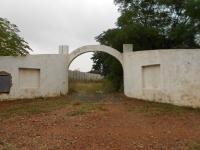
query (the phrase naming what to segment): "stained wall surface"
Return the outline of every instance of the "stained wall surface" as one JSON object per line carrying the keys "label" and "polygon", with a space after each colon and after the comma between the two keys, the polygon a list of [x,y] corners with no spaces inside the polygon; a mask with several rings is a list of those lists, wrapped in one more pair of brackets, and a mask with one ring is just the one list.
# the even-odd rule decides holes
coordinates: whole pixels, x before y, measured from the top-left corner
{"label": "stained wall surface", "polygon": [[[8,100],[25,98],[46,97],[58,96],[67,94],[68,90],[68,68],[72,60],[81,54],[90,51],[101,51],[106,52],[112,55],[122,64],[124,72],[124,92],[126,96],[134,98],[165,103],[169,103],[182,106],[200,107],[200,49],[181,49],[159,50],[143,51],[133,52],[131,48],[127,45],[124,46],[124,52],[122,53],[113,51],[114,49],[104,46],[98,46],[97,47],[93,46],[85,46],[76,50],[70,54],[66,53],[65,54],[43,55],[31,55],[24,57],[0,57],[0,78],[1,84],[5,84],[10,82],[10,74],[11,76],[12,84],[9,93],[0,93],[0,100]],[[7,91],[11,85],[0,85],[2,91]]]}
{"label": "stained wall surface", "polygon": [[200,49],[193,50],[175,49],[174,50],[170,49],[171,50],[155,50],[151,51],[129,52],[124,52],[124,91],[126,96],[130,97],[147,100],[174,104],[176,105],[185,106],[200,107]]}
{"label": "stained wall surface", "polygon": [[63,55],[29,55],[31,56],[21,57],[0,57],[0,71],[3,71],[8,73],[11,74],[12,80],[12,85],[10,91],[10,93],[0,93],[0,100],[20,99],[25,98],[45,97],[49,97],[58,96],[64,94],[66,94],[68,89],[68,68],[66,67],[67,61],[67,56]]}

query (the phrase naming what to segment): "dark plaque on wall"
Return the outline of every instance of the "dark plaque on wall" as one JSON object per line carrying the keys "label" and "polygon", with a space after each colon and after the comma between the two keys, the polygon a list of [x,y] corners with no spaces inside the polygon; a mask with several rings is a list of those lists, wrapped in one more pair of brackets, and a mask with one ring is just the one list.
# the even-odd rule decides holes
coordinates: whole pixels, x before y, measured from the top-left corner
{"label": "dark plaque on wall", "polygon": [[9,93],[10,91],[11,85],[12,87],[11,75],[9,73],[2,71],[0,71],[0,93]]}

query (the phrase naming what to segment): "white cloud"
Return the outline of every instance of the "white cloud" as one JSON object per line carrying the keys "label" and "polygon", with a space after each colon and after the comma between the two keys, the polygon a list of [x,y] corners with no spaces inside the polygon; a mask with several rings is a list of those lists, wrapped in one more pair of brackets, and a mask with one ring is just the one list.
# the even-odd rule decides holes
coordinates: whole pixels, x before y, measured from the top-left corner
{"label": "white cloud", "polygon": [[[114,27],[118,14],[116,6],[113,4],[113,0],[1,0],[0,11],[0,17],[7,18],[13,23],[17,24],[21,32],[22,36],[28,41],[30,45],[33,49],[35,54],[42,53],[58,53],[58,45],[62,44],[66,44],[70,46],[70,51],[81,46],[91,44],[97,44],[94,37],[98,35],[103,31],[108,29]],[[82,70],[88,71],[91,67],[91,61],[88,61],[92,54],[86,55],[79,60],[84,61],[84,64],[77,60],[72,64],[73,68],[79,68]]]}

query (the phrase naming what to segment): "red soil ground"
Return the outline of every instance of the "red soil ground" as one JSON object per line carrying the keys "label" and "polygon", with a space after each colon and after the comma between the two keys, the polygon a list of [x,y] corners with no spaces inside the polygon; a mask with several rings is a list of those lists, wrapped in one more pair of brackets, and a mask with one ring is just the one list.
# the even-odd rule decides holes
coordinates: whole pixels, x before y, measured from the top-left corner
{"label": "red soil ground", "polygon": [[[128,99],[120,95],[116,95],[111,100],[108,95],[100,102],[95,102],[95,107],[87,110],[88,105],[92,105],[92,102],[85,106],[86,110],[78,110],[85,102],[79,102],[73,103],[45,112],[41,112],[34,114],[26,113],[28,114],[9,116],[0,116],[0,149],[12,149],[29,150],[44,149],[55,150],[59,149],[72,150],[132,150],[136,149],[155,150],[171,150],[198,149],[200,140],[200,115],[199,111],[183,108],[181,108],[156,104],[150,104],[146,105],[146,102],[136,101],[138,100]],[[15,106],[15,102],[8,103],[0,103],[0,114],[6,109]]]}

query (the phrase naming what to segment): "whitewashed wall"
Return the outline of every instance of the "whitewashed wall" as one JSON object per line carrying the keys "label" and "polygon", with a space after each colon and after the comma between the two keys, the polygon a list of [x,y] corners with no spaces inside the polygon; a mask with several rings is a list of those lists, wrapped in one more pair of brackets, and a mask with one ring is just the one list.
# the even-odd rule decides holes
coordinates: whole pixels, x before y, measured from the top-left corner
{"label": "whitewashed wall", "polygon": [[101,51],[106,52],[112,55],[120,61],[124,70],[124,92],[126,96],[150,101],[154,101],[173,104],[183,106],[200,107],[200,49],[159,50],[132,52],[132,46],[128,45],[124,45],[124,53],[115,52],[114,49],[107,47],[98,45],[97,47],[93,46],[87,46],[80,48],[69,54],[65,51],[62,55],[38,55],[22,57],[0,57],[0,72],[4,71],[10,73],[12,77],[12,84],[10,94],[0,94],[0,100],[4,100],[25,98],[46,97],[59,96],[68,92],[68,67],[72,60],[79,56],[79,55],[89,51]]}
{"label": "whitewashed wall", "polygon": [[0,94],[0,100],[11,99],[31,98],[40,97],[47,97],[58,96],[64,94],[66,94],[68,89],[68,77],[67,79],[68,73],[68,68],[66,67],[67,61],[67,59],[65,55],[30,55],[32,56],[20,57],[0,57],[0,71],[4,71],[10,73],[12,77],[12,84],[11,89],[9,94]]}
{"label": "whitewashed wall", "polygon": [[152,101],[176,104],[176,105],[185,106],[200,107],[200,49],[192,50],[186,49],[188,50],[155,50],[151,51],[129,52],[124,52],[124,91],[127,96],[130,97]]}

